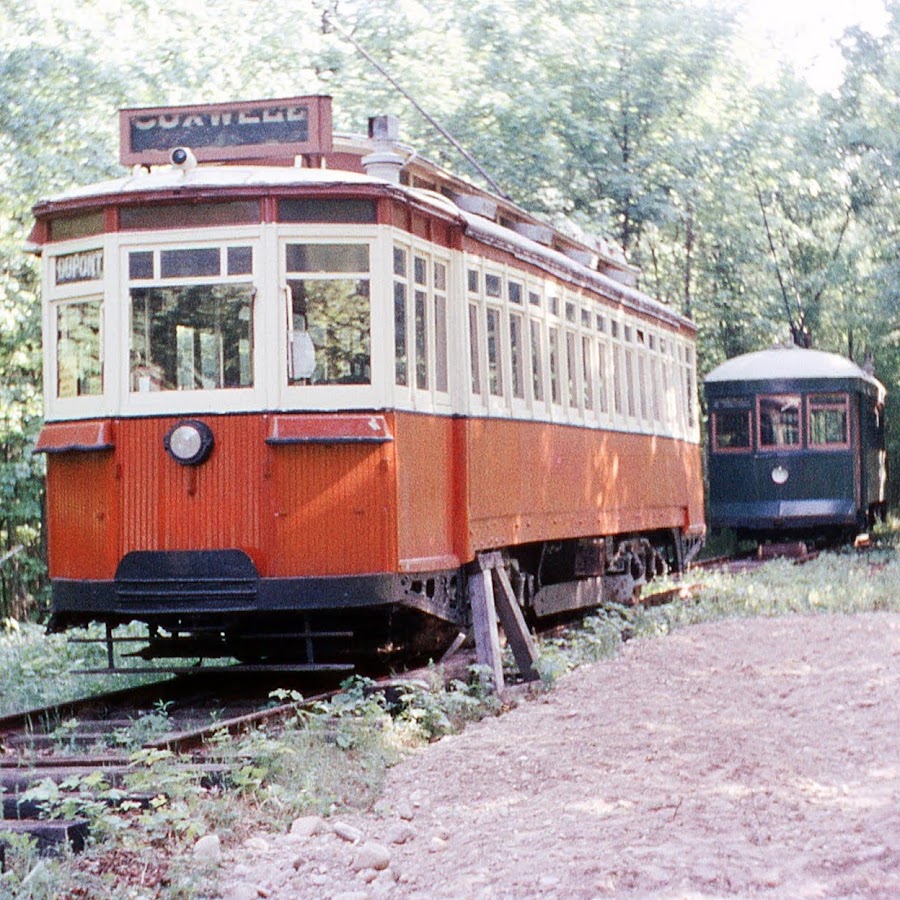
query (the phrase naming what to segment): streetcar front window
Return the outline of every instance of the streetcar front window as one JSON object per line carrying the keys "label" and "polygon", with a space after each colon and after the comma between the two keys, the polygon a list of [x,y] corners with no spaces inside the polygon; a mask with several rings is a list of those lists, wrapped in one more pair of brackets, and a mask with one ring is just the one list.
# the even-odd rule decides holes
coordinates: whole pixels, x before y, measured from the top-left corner
{"label": "streetcar front window", "polygon": [[751,410],[743,408],[722,408],[714,411],[712,417],[713,446],[717,452],[748,451],[752,448]]}
{"label": "streetcar front window", "polygon": [[101,298],[57,304],[56,311],[57,333],[57,397],[62,398],[102,394],[103,388],[101,348]]}
{"label": "streetcar front window", "polygon": [[253,249],[249,246],[205,246],[131,251],[128,255],[131,335],[130,354],[130,390],[135,393],[248,388],[253,387],[253,312],[256,290],[248,278],[253,272]]}
{"label": "streetcar front window", "polygon": [[849,423],[848,394],[822,394],[810,396],[808,401],[809,411],[809,446],[828,448],[849,446]]}
{"label": "streetcar front window", "polygon": [[252,312],[254,293],[253,286],[216,284],[172,287],[132,288],[131,293],[132,319],[131,363],[131,390],[136,392],[234,388],[251,387],[253,383],[252,360]]}
{"label": "streetcar front window", "polygon": [[316,243],[291,243],[286,246],[286,264],[289,301],[288,318],[288,374],[291,385],[310,385],[369,384],[371,380],[371,310],[369,284],[369,246],[364,244]]}
{"label": "streetcar front window", "polygon": [[781,448],[798,447],[801,443],[800,397],[795,395],[763,396],[758,398],[759,442],[761,448]]}

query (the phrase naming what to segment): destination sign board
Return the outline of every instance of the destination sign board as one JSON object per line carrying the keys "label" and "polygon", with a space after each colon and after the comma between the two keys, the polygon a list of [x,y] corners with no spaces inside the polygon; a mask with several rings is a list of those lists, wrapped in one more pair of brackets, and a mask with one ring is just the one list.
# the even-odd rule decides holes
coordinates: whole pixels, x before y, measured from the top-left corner
{"label": "destination sign board", "polygon": [[162,163],[169,161],[169,155],[175,147],[189,147],[198,161],[223,162],[328,153],[332,148],[331,98],[327,96],[308,96],[284,99],[252,101],[224,104],[120,110],[120,160],[125,165]]}
{"label": "destination sign board", "polygon": [[96,249],[59,256],[55,258],[55,281],[57,285],[62,285],[87,281],[98,280],[103,277],[103,249]]}

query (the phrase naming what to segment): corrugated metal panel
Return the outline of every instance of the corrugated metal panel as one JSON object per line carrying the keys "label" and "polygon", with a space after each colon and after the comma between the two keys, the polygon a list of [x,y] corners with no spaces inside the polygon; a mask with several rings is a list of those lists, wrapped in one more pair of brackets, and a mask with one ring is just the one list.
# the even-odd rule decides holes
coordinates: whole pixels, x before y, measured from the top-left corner
{"label": "corrugated metal panel", "polygon": [[396,494],[393,443],[266,445],[270,422],[262,415],[200,417],[213,431],[216,445],[209,459],[199,466],[181,466],[166,453],[162,440],[177,418],[123,420],[117,421],[115,451],[59,453],[49,461],[48,504],[52,578],[112,578],[119,558],[134,550],[242,549],[250,556],[262,577],[370,573],[396,570]]}
{"label": "corrugated metal panel", "polygon": [[362,443],[286,445],[272,447],[272,500],[275,529],[273,576],[360,574],[396,570],[396,491],[394,477],[394,443]]}
{"label": "corrugated metal panel", "polygon": [[260,568],[264,565],[263,485],[266,453],[264,424],[262,416],[205,417],[214,434],[215,446],[209,460],[198,466],[183,466],[173,460],[163,448],[163,437],[178,419],[146,419],[121,421],[117,429],[117,455],[121,471],[120,485],[122,509],[120,551],[122,555],[133,550],[244,549]]}
{"label": "corrugated metal panel", "polygon": [[49,570],[51,578],[112,578],[117,563],[115,468],[113,451],[102,451],[57,453],[47,459],[47,507]]}
{"label": "corrugated metal panel", "polygon": [[396,418],[397,473],[398,493],[398,549],[401,569],[408,571],[426,571],[458,566],[464,547],[455,546],[454,522],[466,513],[455,504],[455,484],[459,474],[458,466],[466,464],[464,459],[456,460],[454,453],[454,431],[457,421],[447,416],[404,414],[397,413]]}
{"label": "corrugated metal panel", "polygon": [[470,421],[469,455],[471,535],[474,548],[479,549],[590,534],[613,534],[639,530],[700,525],[704,519],[699,448],[692,444],[663,438],[540,423],[526,423],[484,419]]}

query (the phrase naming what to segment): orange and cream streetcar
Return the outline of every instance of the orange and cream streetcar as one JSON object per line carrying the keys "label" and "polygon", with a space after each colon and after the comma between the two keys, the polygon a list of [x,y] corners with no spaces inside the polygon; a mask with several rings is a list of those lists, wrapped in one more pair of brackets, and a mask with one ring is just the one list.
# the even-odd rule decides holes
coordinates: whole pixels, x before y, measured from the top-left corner
{"label": "orange and cream streetcar", "polygon": [[565,236],[520,209],[420,159],[398,142],[395,118],[372,119],[367,138],[332,135],[330,98],[318,96],[225,105],[122,111],[122,162],[135,168],[127,177],[76,189],[36,204],[33,237],[43,263],[46,420],[37,449],[47,454],[47,520],[54,629],[105,622],[112,652],[115,627],[136,620],[149,626],[144,658],[192,654],[315,665],[382,655],[432,653],[469,626],[469,573],[485,553],[504,571],[527,622],[626,597],[663,568],[680,568],[705,531],[695,385],[694,324],[636,289],[636,271],[604,244],[589,245]]}

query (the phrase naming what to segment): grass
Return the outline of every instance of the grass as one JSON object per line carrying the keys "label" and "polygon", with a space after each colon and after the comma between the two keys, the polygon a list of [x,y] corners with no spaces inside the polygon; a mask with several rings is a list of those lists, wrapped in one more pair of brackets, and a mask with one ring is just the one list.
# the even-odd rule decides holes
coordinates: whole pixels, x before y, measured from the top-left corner
{"label": "grass", "polygon": [[[215,831],[227,842],[238,842],[259,827],[283,831],[296,816],[313,813],[326,816],[376,806],[386,771],[414,748],[462,728],[469,721],[501,711],[497,698],[486,692],[479,672],[444,689],[436,671],[430,681],[413,685],[389,701],[361,679],[350,680],[336,699],[306,711],[298,705],[296,715],[278,727],[261,727],[237,739],[222,733],[212,746],[212,760],[229,764],[230,784],[206,787],[168,751],[135,750],[125,791],[143,792],[152,799],[139,807],[95,776],[58,787],[44,782],[33,787],[32,798],[43,803],[48,815],[84,815],[92,821],[91,847],[79,858],[40,859],[28,839],[12,839],[6,851],[6,871],[0,874],[0,896],[37,900],[53,898],[207,898],[215,881],[194,862],[190,849],[198,836]],[[680,581],[686,597],[658,607],[610,607],[586,618],[580,627],[541,642],[539,668],[544,689],[551,689],[555,678],[583,664],[615,656],[624,638],[655,638],[681,627],[728,617],[839,614],[875,611],[900,612],[900,538],[896,529],[878,534],[875,547],[866,553],[830,552],[802,565],[776,559],[746,575],[699,569]],[[4,705],[47,703],[68,692],[84,693],[85,683],[66,674],[73,666],[73,648],[31,626],[11,626],[0,637],[0,668],[5,674]],[[274,700],[300,699],[283,691]]]}
{"label": "grass", "polygon": [[[115,675],[89,676],[73,674],[78,670],[104,668],[107,664],[105,643],[70,643],[68,634],[48,634],[42,625],[3,618],[0,622],[0,670],[3,674],[3,687],[0,693],[0,715],[51,705],[82,697],[160,679],[144,675],[126,676]],[[102,638],[105,632],[98,625],[76,632],[79,637]],[[138,660],[133,664],[141,665],[143,661]]]}

